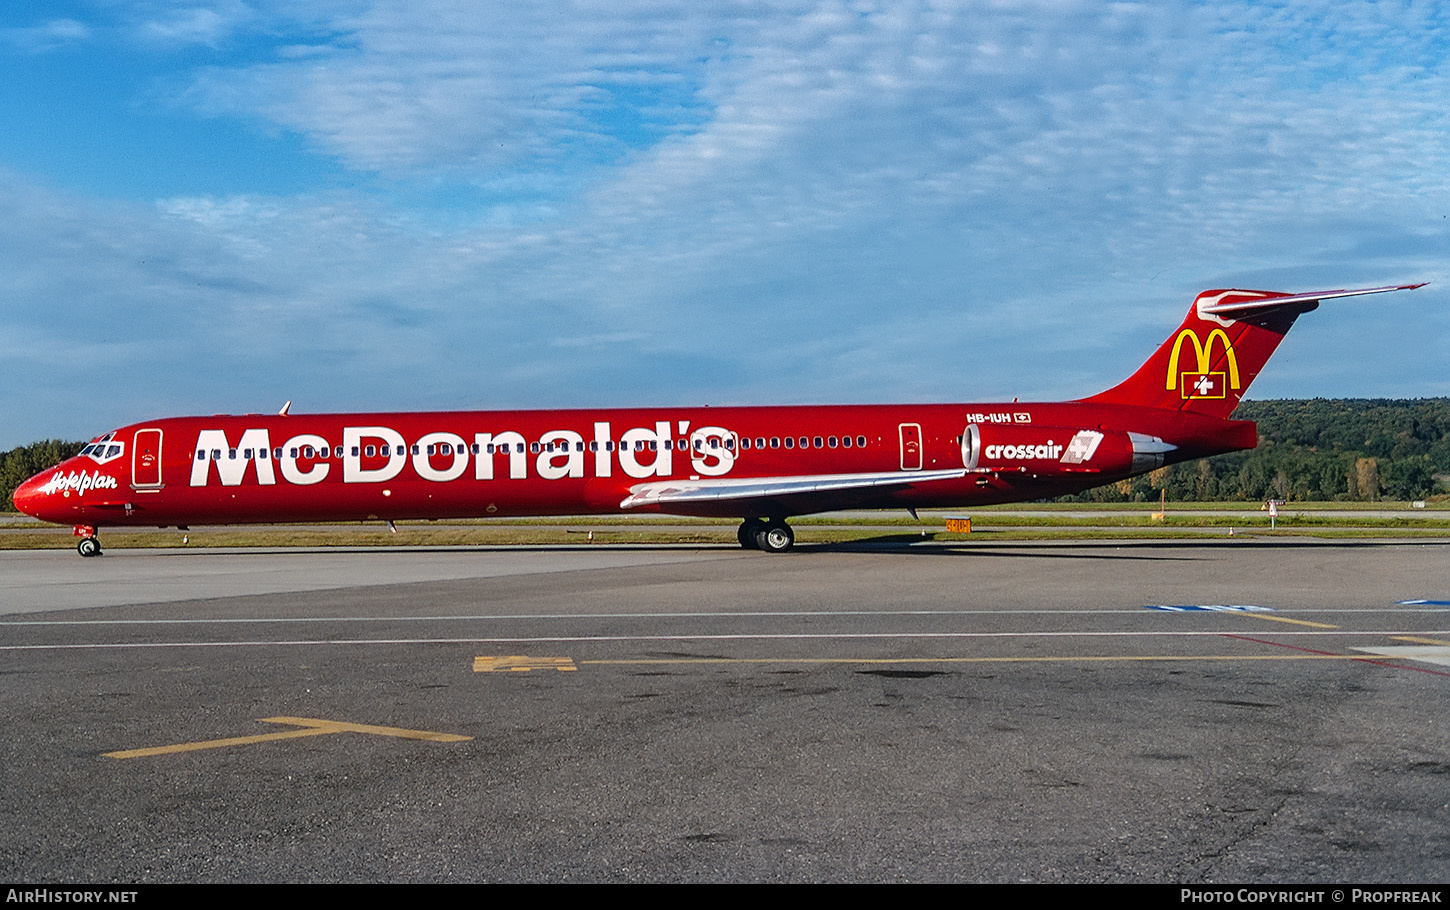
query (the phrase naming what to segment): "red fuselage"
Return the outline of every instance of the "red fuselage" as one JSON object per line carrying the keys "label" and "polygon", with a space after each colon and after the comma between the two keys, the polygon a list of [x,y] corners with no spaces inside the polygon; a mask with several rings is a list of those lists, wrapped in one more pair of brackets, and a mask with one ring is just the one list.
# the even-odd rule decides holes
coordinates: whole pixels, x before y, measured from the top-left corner
{"label": "red fuselage", "polygon": [[[1043,498],[1104,484],[1171,463],[1254,446],[1254,424],[1159,408],[1079,402],[1003,404],[705,408],[184,417],[131,425],[100,438],[81,454],[25,482],[14,495],[18,509],[47,521],[84,526],[226,524],[331,520],[378,520],[639,512],[773,519],[841,508],[952,507]],[[712,494],[670,498],[672,490],[693,485]],[[871,486],[832,479],[875,477]]]}

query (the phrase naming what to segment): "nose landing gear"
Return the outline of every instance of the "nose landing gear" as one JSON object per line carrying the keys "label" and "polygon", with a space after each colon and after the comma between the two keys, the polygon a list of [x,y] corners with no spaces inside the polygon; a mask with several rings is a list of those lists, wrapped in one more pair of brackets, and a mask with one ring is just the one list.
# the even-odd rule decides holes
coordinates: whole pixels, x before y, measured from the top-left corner
{"label": "nose landing gear", "polygon": [[83,557],[90,557],[101,555],[102,550],[95,527],[78,525],[73,528],[73,534],[81,538],[77,544],[77,551]]}

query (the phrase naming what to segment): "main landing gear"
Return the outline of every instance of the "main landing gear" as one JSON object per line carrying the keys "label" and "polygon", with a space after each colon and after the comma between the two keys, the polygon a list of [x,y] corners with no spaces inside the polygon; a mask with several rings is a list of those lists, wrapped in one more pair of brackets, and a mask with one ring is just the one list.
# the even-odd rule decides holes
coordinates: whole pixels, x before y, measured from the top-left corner
{"label": "main landing gear", "polygon": [[75,526],[72,533],[81,538],[77,544],[77,551],[83,557],[91,557],[101,555],[101,547],[96,529],[91,526]]}
{"label": "main landing gear", "polygon": [[757,549],[769,553],[783,553],[790,549],[794,542],[793,530],[785,523],[784,519],[768,519],[751,518],[745,520],[738,530],[737,537],[741,546],[747,549]]}

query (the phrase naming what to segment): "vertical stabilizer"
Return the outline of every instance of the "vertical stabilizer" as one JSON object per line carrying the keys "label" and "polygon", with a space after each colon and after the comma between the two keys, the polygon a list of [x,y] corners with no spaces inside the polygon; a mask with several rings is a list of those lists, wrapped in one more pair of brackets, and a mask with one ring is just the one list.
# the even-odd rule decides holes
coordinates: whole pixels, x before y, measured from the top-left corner
{"label": "vertical stabilizer", "polygon": [[1409,289],[1423,285],[1405,285],[1355,290],[1338,290],[1302,294],[1236,289],[1209,290],[1199,294],[1181,325],[1131,377],[1114,387],[1084,400],[1088,402],[1138,405],[1192,412],[1227,419],[1300,314],[1314,310],[1323,299]]}

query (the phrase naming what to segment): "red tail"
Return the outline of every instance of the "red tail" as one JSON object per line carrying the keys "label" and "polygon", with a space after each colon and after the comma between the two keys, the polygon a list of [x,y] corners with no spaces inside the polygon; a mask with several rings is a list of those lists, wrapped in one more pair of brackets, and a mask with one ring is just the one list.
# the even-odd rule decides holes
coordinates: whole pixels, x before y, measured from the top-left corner
{"label": "red tail", "polygon": [[1199,294],[1182,324],[1130,378],[1112,388],[1084,400],[1091,402],[1138,405],[1194,412],[1227,419],[1299,315],[1317,308],[1319,300],[1414,288],[1419,284],[1355,290],[1339,290],[1295,295],[1279,292],[1230,289],[1209,290]]}

